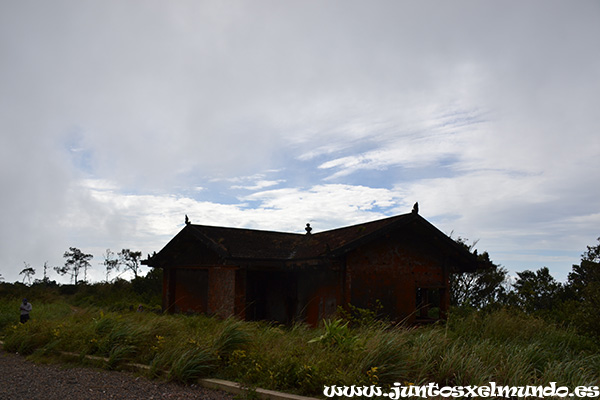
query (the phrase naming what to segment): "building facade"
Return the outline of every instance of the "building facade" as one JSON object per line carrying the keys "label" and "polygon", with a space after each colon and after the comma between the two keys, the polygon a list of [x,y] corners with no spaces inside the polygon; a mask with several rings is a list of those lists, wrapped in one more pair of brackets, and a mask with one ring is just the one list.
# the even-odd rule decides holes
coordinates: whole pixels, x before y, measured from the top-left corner
{"label": "building facade", "polygon": [[474,271],[477,267],[477,257],[436,228],[416,212],[313,234],[307,223],[307,234],[300,234],[187,224],[162,250],[142,263],[163,270],[163,309],[168,312],[203,313],[225,317],[234,316],[248,320],[268,320],[283,323],[302,321],[315,325],[334,314],[339,306],[346,307],[350,304],[359,308],[377,309],[380,314],[394,321],[418,322],[444,318],[449,308],[450,288],[450,273]]}

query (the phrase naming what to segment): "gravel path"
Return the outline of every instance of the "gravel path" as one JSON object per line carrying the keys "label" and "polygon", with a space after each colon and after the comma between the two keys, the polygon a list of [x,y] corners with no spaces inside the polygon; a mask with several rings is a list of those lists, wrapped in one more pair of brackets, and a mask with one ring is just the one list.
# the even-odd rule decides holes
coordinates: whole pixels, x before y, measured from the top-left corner
{"label": "gravel path", "polygon": [[234,400],[231,394],[195,386],[183,386],[172,383],[153,381],[127,373],[79,367],[68,367],[53,364],[49,365],[32,363],[21,356],[0,350],[0,400],[80,400],[121,399],[125,400],[180,399]]}

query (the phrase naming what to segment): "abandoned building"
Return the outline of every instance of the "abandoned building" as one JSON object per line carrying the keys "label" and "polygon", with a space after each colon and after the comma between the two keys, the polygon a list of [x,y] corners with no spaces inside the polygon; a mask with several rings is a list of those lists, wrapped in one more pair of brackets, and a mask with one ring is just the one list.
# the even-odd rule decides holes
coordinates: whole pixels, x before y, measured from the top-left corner
{"label": "abandoned building", "polygon": [[345,307],[349,304],[357,307],[372,309],[376,304],[383,315],[395,321],[403,320],[410,323],[431,319],[444,318],[449,306],[449,278],[451,273],[475,271],[478,259],[414,211],[410,213],[338,229],[314,233],[308,223],[305,234],[289,233],[190,224],[186,217],[186,225],[161,251],[143,261],[145,265],[163,269],[163,310],[170,312],[184,312],[203,313],[225,317],[234,316],[248,320],[269,320],[284,323],[303,321],[313,325],[333,314],[339,306]]}

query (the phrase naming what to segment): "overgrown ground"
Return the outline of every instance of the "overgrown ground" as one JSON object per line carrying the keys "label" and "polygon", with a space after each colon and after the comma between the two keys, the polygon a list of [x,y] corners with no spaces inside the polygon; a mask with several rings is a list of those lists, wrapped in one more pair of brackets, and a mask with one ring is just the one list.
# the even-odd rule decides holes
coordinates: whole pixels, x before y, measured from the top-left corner
{"label": "overgrown ground", "polygon": [[45,360],[59,360],[59,351],[106,357],[110,360],[103,367],[117,369],[129,361],[150,365],[151,375],[181,382],[190,382],[200,377],[217,377],[241,382],[250,387],[259,387],[308,395],[320,395],[324,385],[389,385],[395,382],[422,384],[436,382],[442,385],[475,385],[493,382],[504,385],[544,385],[550,382],[572,387],[600,384],[600,356],[598,344],[593,340],[535,318],[502,310],[488,314],[472,313],[462,316],[453,314],[447,324],[415,328],[395,327],[367,318],[356,320],[335,319],[316,330],[300,324],[288,327],[265,323],[243,322],[232,319],[224,320],[202,316],[165,315],[148,312],[112,312],[91,306],[80,308],[59,300],[44,304],[36,303],[31,322],[23,325],[18,323],[19,300],[0,300],[0,331],[6,350]]}

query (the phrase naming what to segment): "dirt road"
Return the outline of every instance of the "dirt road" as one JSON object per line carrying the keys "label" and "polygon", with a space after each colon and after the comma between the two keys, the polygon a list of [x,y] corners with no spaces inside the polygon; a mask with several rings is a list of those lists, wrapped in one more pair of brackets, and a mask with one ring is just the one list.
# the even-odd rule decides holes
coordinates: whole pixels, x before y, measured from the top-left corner
{"label": "dirt road", "polygon": [[48,365],[38,364],[28,361],[24,357],[0,350],[0,400],[98,400],[102,399],[143,400],[161,399],[186,400],[198,399],[215,400],[233,400],[233,396],[223,392],[206,389],[198,386],[181,386],[176,384],[150,380],[127,373],[78,367],[71,368],[60,365]]}

